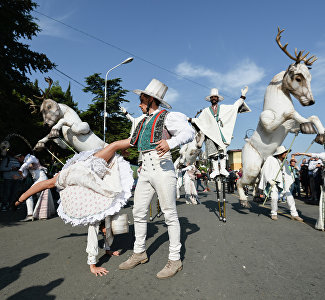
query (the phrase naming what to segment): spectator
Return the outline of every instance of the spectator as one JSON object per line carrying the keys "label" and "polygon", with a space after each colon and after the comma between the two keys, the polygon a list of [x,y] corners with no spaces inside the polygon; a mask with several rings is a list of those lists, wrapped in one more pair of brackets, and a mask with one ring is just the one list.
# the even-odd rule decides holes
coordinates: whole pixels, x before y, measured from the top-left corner
{"label": "spectator", "polygon": [[295,158],[291,158],[290,163],[289,169],[291,173],[291,175],[294,181],[290,188],[290,192],[292,193],[293,197],[297,197],[297,195],[300,199],[300,181],[299,177],[300,177],[299,171],[296,165],[297,162]]}
{"label": "spectator", "polygon": [[19,175],[18,171],[20,166],[19,160],[15,157],[14,157],[9,154],[2,158],[0,165],[0,169],[1,175],[3,179],[3,185],[1,199],[2,197],[2,205],[1,207],[2,211],[7,211],[11,205],[15,202],[18,195],[19,186],[21,185],[21,181],[18,175]]}
{"label": "spectator", "polygon": [[228,193],[234,193],[235,186],[237,178],[237,176],[235,172],[236,171],[234,171],[229,168],[228,185]]}
{"label": "spectator", "polygon": [[308,173],[308,163],[306,158],[305,157],[302,161],[302,163],[300,166],[300,182],[305,193],[305,199],[309,199],[308,198],[311,193],[310,192],[309,182]]}
{"label": "spectator", "polygon": [[323,164],[321,160],[314,157],[311,157],[309,161],[308,168],[309,182],[311,194],[311,198],[308,202],[311,204],[315,204],[317,205],[319,201],[320,189],[319,179],[317,177],[319,170]]}
{"label": "spectator", "polygon": [[206,190],[204,186],[202,184],[202,172],[199,170],[197,170],[196,174],[196,178],[197,182],[196,187],[197,191],[199,191],[199,187],[201,187],[203,192],[204,191]]}

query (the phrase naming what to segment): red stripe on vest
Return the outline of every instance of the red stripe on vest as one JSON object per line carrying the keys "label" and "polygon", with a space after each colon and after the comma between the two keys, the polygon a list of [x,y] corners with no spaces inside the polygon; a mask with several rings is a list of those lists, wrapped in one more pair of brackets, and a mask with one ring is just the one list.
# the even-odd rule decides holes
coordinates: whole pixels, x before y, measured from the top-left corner
{"label": "red stripe on vest", "polygon": [[141,131],[141,129],[145,120],[145,117],[142,121],[142,122],[138,131],[138,133],[134,143],[133,146],[136,145],[137,142]]}
{"label": "red stripe on vest", "polygon": [[158,118],[165,110],[163,110],[159,112],[155,118],[153,123],[151,132],[150,143],[153,143],[153,139],[154,133],[155,124]]}

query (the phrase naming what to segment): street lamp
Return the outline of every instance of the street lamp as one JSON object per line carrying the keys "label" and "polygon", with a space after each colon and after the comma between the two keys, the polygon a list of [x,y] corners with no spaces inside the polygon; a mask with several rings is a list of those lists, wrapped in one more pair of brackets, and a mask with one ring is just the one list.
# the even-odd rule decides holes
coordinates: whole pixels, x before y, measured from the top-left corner
{"label": "street lamp", "polygon": [[106,139],[106,137],[105,139],[106,129],[106,120],[107,114],[106,110],[107,94],[107,79],[109,72],[123,64],[125,64],[129,63],[133,61],[133,57],[129,57],[122,62],[112,68],[107,71],[105,78],[105,86],[104,103],[104,122],[103,129],[104,135],[103,133],[103,138],[104,144]]}

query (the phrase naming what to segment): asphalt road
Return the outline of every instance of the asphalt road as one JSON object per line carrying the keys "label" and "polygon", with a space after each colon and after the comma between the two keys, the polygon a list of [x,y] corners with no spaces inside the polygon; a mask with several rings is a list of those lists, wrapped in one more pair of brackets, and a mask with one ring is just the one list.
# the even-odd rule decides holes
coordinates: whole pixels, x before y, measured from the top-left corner
{"label": "asphalt road", "polygon": [[[107,257],[101,249],[99,264],[111,271],[105,277],[96,277],[90,273],[86,260],[87,256],[85,251],[87,232],[87,227],[73,227],[66,225],[57,217],[44,221],[36,221],[27,223],[19,222],[24,216],[24,210],[0,213],[0,299],[151,299],[324,299],[325,291],[325,232],[316,231],[313,227],[317,219],[318,208],[297,200],[297,206],[306,222],[302,223],[290,220],[286,206],[281,204],[281,214],[278,221],[272,221],[269,217],[270,209],[261,207],[254,203],[250,210],[240,210],[237,195],[227,195],[227,223],[220,222],[217,217],[215,193],[199,193],[202,204],[196,206],[186,205],[182,198],[177,202],[182,234],[182,248],[183,270],[170,279],[160,280],[156,278],[156,273],[167,263],[168,251],[168,233],[163,221],[163,216],[148,223],[147,252],[150,258],[149,262],[127,271],[118,270],[118,265],[132,253],[133,237],[133,225],[131,224],[129,234],[116,236],[113,246],[117,249],[123,249],[120,257]],[[131,206],[124,209],[129,215],[132,224]]]}

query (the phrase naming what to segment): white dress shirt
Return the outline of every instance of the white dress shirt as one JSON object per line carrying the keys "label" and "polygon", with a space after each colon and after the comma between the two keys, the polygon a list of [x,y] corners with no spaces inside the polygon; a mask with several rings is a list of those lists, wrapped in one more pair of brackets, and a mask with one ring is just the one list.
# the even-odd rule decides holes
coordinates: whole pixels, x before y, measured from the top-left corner
{"label": "white dress shirt", "polygon": [[[189,124],[187,120],[187,116],[185,114],[178,112],[169,112],[166,117],[164,124],[168,131],[171,135],[171,138],[167,142],[171,150],[176,147],[190,142],[194,139],[195,135],[195,131]],[[151,116],[155,115],[162,110],[159,108],[149,115]],[[136,118],[142,120],[146,115]],[[132,137],[135,128],[134,128],[131,134]]]}

